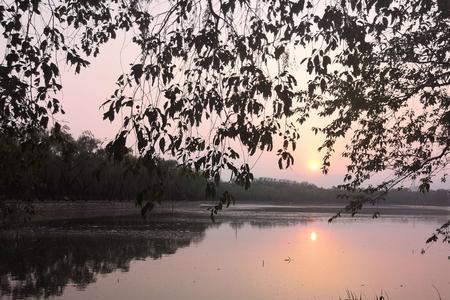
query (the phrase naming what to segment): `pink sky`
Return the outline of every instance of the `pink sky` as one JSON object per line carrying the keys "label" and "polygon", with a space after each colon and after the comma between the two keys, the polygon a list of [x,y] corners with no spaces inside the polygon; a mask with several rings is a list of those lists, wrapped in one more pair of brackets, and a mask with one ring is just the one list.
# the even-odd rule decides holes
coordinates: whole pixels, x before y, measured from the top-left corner
{"label": "pink sky", "polygon": [[[79,74],[75,75],[74,70],[69,68],[62,62],[59,66],[62,70],[63,92],[61,99],[66,112],[61,121],[70,128],[70,132],[76,137],[86,130],[90,131],[98,138],[104,141],[111,139],[115,134],[119,126],[119,122],[110,123],[109,121],[104,121],[102,115],[101,104],[111,95],[115,88],[115,81],[122,72],[122,68],[126,70],[137,52],[133,45],[126,42],[127,36],[120,37],[102,48],[100,54],[97,58],[90,58],[91,65]],[[280,170],[277,165],[277,159],[275,152],[269,153],[263,153],[255,165],[253,171],[256,177],[268,177],[310,182],[319,186],[328,187],[340,184],[345,173],[345,161],[340,155],[345,141],[341,141],[338,145],[329,174],[325,175],[321,174],[320,170],[312,170],[311,165],[321,163],[321,156],[316,149],[320,146],[321,140],[320,136],[315,136],[310,129],[312,125],[319,125],[323,120],[313,116],[308,123],[304,124],[298,146],[294,153],[295,165],[286,170]],[[251,166],[255,161],[258,155],[249,162]],[[434,188],[443,187],[442,184],[435,184]],[[299,73],[299,78],[305,78],[304,74]]]}

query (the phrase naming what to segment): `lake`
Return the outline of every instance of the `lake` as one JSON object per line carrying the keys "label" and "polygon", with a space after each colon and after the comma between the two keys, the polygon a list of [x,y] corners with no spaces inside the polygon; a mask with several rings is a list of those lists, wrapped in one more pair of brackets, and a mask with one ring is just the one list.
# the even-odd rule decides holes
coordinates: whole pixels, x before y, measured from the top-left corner
{"label": "lake", "polygon": [[382,295],[387,299],[450,299],[450,264],[448,246],[438,242],[421,254],[425,241],[439,224],[445,221],[445,216],[409,217],[394,216],[372,219],[368,217],[343,218],[331,224],[326,221],[330,214],[274,213],[255,212],[228,218],[213,225],[209,219],[180,214],[153,216],[145,222],[138,217],[103,218],[42,223],[35,227],[0,234],[0,298],[6,299],[48,298],[57,299],[246,299],[345,299],[348,292],[369,300]]}

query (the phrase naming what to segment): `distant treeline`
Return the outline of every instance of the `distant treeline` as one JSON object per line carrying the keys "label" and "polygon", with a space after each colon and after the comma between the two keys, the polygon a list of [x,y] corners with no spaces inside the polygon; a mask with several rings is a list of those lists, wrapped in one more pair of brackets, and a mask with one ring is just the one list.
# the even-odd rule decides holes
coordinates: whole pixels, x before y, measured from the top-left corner
{"label": "distant treeline", "polygon": [[[228,188],[236,198],[242,201],[246,201],[289,204],[296,205],[327,204],[337,204],[342,205],[349,201],[347,198],[337,197],[343,194],[343,191],[337,188],[322,188],[307,182],[299,182],[287,180],[279,180],[271,178],[260,178],[255,180],[249,190],[245,190],[239,187],[229,186]],[[408,189],[394,190],[389,192],[384,201],[379,202],[378,204],[411,205],[419,205],[450,206],[450,196],[447,190],[432,190],[426,194],[416,191],[412,191]]]}
{"label": "distant treeline", "polygon": [[[107,149],[89,132],[85,132],[76,139],[64,130],[57,133],[38,132],[29,142],[19,142],[6,135],[0,135],[0,198],[7,201],[17,199],[24,200],[132,200],[153,197],[156,190],[164,191],[158,198],[162,200],[191,201],[206,201],[205,192],[206,181],[203,177],[178,166],[174,161],[160,161],[159,172],[166,172],[165,181],[160,181],[157,171],[153,172],[151,166],[143,166],[141,161],[129,151],[121,162],[110,160]],[[221,182],[218,192],[229,191],[237,201],[244,201],[287,204],[341,204],[348,200],[338,198],[342,191],[336,188],[325,189],[309,183],[263,178],[255,180],[248,191],[235,184]],[[447,190],[430,191],[426,194],[408,190],[392,191],[387,197],[385,204],[433,205],[449,205],[449,196]]]}
{"label": "distant treeline", "polygon": [[156,173],[156,167],[147,166],[129,151],[120,162],[112,160],[102,143],[89,132],[85,132],[75,140],[68,132],[62,131],[57,133],[40,132],[24,143],[14,140],[7,136],[0,135],[0,199],[11,200],[133,200],[137,197],[149,197],[152,193],[152,187],[162,187],[164,191],[163,197],[178,200],[195,200],[204,198],[205,183],[202,178],[181,168],[177,168],[175,161],[162,161],[158,164],[159,172],[170,173],[162,183]]}

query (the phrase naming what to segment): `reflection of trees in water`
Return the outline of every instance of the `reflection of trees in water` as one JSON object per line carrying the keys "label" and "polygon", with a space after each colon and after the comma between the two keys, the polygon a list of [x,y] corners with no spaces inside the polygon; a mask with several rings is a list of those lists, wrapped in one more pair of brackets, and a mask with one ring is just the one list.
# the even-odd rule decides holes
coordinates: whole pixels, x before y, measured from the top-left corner
{"label": "reflection of trees in water", "polygon": [[[178,226],[171,223],[168,230],[154,230],[107,232],[78,231],[70,230],[66,233],[47,231],[38,233],[4,234],[0,236],[0,296],[8,295],[14,299],[19,299],[29,297],[45,297],[61,295],[66,284],[74,284],[77,288],[82,289],[94,282],[99,274],[107,274],[117,270],[128,272],[131,260],[150,258],[158,259],[165,255],[173,254],[180,248],[189,246],[193,242],[201,242],[208,224],[204,223],[189,224],[185,223]],[[177,231],[174,227],[178,227],[182,232]]]}
{"label": "reflection of trees in water", "polygon": [[[211,224],[209,219],[196,222],[188,221],[184,218],[172,219],[167,218],[144,221],[135,217],[116,217],[79,220],[71,220],[46,222],[44,226],[32,230],[22,230],[19,234],[10,232],[0,234],[0,297],[7,295],[14,299],[20,299],[28,297],[35,297],[39,298],[62,295],[66,284],[74,284],[77,288],[82,289],[95,282],[98,275],[111,273],[117,270],[125,272],[129,271],[130,261],[147,258],[158,259],[165,255],[173,254],[180,248],[187,247],[193,243],[201,242],[204,237],[206,229],[212,227],[219,227],[221,223]],[[309,223],[310,219],[302,218],[269,218],[236,218],[228,224],[237,231],[246,224],[260,228],[267,228]]]}

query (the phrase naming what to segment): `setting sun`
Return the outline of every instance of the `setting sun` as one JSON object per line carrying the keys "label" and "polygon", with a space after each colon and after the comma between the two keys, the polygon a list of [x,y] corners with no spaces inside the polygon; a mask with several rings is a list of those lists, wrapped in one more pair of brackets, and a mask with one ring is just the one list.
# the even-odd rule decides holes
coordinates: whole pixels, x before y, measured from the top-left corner
{"label": "setting sun", "polygon": [[312,241],[316,241],[317,239],[317,233],[313,231],[312,233],[311,231],[310,238]]}
{"label": "setting sun", "polygon": [[320,170],[320,164],[319,162],[315,160],[311,160],[310,162],[309,160],[308,166],[310,170],[315,172]]}

